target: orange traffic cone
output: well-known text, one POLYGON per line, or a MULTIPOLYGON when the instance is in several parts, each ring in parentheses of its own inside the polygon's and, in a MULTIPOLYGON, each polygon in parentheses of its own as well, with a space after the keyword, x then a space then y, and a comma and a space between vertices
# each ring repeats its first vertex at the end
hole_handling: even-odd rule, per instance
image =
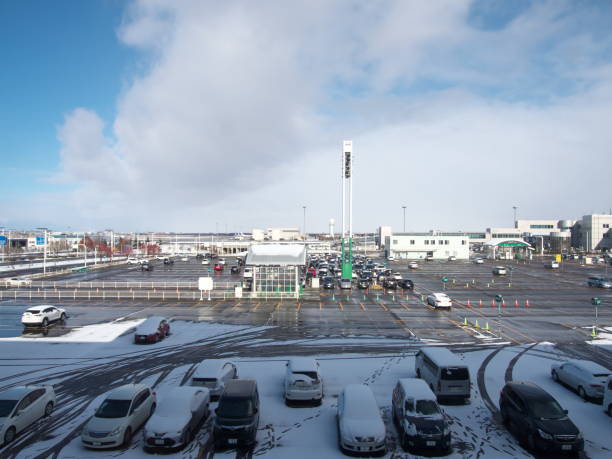
POLYGON ((472 307, 471 302, 468 298, 467 305, 467 307, 470 308, 472 307))
POLYGON ((530 304, 528 299, 526 300, 525 301, 525 307, 530 307, 530 304))
POLYGON ((506 307, 506 303, 504 299, 502 302, 502 307, 506 308, 504 307, 506 307))
POLYGON ((481 298, 479 301, 479 307, 482 308, 483 307, 483 303, 481 298))
POLYGON ((496 304, 495 300, 492 300, 491 303, 491 308, 493 308, 497 305, 496 304))
POLYGON ((514 305, 515 307, 519 307, 519 304, 518 299, 515 299, 514 305))

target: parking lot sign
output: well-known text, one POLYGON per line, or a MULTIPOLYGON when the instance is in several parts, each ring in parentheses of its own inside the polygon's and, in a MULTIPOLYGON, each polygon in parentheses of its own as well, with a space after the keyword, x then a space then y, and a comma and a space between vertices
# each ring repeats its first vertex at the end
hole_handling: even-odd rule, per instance
POLYGON ((37 236, 36 239, 36 245, 45 245, 45 237, 43 236, 37 236))
POLYGON ((591 299, 592 304, 596 306, 601 305, 601 299, 597 297, 595 297, 591 299))
POLYGON ((0 246, 6 246, 6 242, 7 242, 6 236, 0 236, 0 246))

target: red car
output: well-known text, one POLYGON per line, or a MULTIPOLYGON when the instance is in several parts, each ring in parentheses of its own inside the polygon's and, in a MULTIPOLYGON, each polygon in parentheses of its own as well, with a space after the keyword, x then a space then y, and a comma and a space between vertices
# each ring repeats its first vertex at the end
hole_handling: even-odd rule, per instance
POLYGON ((160 341, 170 334, 170 326, 168 320, 162 317, 149 317, 136 328, 134 339, 134 343, 156 343, 160 341))
POLYGON ((225 266, 219 263, 216 263, 214 266, 214 270, 218 272, 223 271, 224 267, 225 266))

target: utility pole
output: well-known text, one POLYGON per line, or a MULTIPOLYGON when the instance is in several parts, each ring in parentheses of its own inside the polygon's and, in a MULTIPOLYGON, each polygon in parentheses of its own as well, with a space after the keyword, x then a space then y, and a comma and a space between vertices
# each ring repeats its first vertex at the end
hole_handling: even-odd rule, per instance
POLYGON ((308 239, 307 238, 306 234, 306 206, 302 206, 303 210, 303 226, 304 240, 308 239))
POLYGON ((516 206, 511 207, 513 208, 514 221, 513 222, 515 228, 517 227, 516 224, 517 215, 517 211, 518 207, 516 206))
POLYGON ((403 212, 403 231, 405 234, 406 230, 406 206, 402 206, 403 212))

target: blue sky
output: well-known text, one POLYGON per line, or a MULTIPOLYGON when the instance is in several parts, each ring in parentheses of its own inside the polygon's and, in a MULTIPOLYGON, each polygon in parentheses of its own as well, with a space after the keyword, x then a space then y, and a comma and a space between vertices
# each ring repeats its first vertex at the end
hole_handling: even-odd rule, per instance
POLYGON ((0 190, 9 200, 0 215, 1 226, 139 230, 212 230, 216 225, 245 231, 253 227, 300 226, 302 205, 308 206, 312 230, 325 230, 328 218, 338 218, 340 206, 335 161, 342 139, 353 139, 356 157, 356 230, 372 230, 380 224, 398 226, 403 205, 410 203, 409 229, 481 230, 485 227, 507 225, 511 207, 518 204, 522 218, 572 218, 609 208, 609 191, 602 180, 576 190, 568 186, 576 175, 587 176, 610 165, 612 98, 612 1, 440 0, 435 2, 395 0, 284 3, 274 0, 250 2, 114 0, 46 2, 27 0, 0 2, 0 153, 2 157, 0 190), (443 186, 429 188, 432 174, 443 186), (503 184, 503 192, 482 193, 503 184), (371 188, 385 189, 383 200, 371 188))

